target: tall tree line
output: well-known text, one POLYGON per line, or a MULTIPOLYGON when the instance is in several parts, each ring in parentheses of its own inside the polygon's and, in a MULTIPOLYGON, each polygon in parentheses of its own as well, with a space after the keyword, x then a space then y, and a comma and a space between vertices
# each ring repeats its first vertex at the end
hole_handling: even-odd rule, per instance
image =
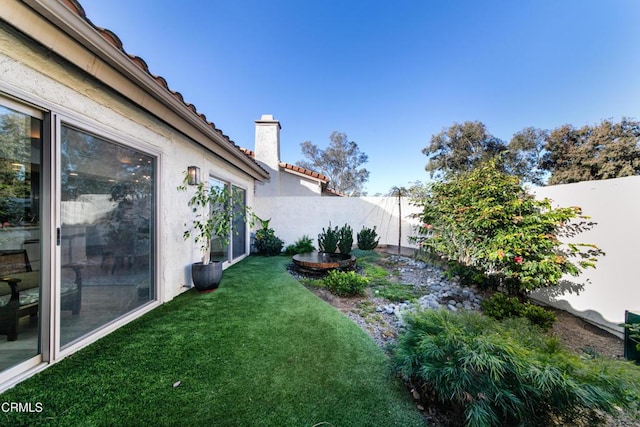
POLYGON ((453 173, 471 170, 487 159, 498 157, 505 172, 520 177, 523 181, 539 185, 550 184, 559 184, 640 175, 640 122, 627 118, 623 118, 618 122, 603 120, 597 125, 588 125, 578 128, 571 125, 564 125, 549 131, 530 127, 517 132, 508 143, 490 134, 484 124, 478 121, 470 121, 454 124, 431 137, 430 144, 421 151, 429 158, 425 169, 435 178, 445 177, 453 173))

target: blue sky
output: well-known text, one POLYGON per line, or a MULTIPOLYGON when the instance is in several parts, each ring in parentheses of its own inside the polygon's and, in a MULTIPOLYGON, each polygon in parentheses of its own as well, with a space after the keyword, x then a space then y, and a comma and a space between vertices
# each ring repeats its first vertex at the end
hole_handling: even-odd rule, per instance
POLYGON ((292 163, 303 159, 299 144, 308 140, 325 149, 332 131, 345 132, 369 158, 370 179, 365 188, 371 196, 417 180, 428 181, 422 149, 428 145, 432 135, 457 122, 480 120, 494 136, 508 141, 514 133, 528 126, 549 129, 568 123, 578 126, 626 116, 640 120, 640 0, 457 0, 447 1, 413 0, 234 0, 169 1, 165 0, 80 0, 90 21, 119 35, 127 52, 144 58, 152 73, 162 77, 239 146, 254 148, 254 121, 269 113, 281 122, 281 160, 292 163))

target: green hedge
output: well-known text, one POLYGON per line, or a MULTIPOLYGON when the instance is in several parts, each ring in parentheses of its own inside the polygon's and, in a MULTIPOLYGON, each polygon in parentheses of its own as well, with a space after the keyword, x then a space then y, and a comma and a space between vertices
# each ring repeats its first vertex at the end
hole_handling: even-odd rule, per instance
POLYGON ((536 426, 561 424, 593 425, 600 421, 604 413, 616 416, 621 408, 628 411, 637 411, 640 400, 640 371, 632 363, 598 358, 584 359, 562 349, 557 341, 547 337, 522 318, 510 318, 501 322, 475 312, 454 313, 444 310, 427 310, 407 317, 407 330, 400 335, 394 353, 394 363, 399 373, 421 391, 423 396, 451 406, 458 417, 455 425, 478 426, 528 425, 536 426))

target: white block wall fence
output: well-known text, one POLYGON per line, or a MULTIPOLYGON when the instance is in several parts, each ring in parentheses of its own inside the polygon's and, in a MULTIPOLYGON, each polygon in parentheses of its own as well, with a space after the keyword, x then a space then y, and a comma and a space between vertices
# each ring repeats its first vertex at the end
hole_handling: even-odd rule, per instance
POLYGON ((532 296, 541 302, 564 309, 621 337, 624 331, 618 325, 624 321, 624 310, 640 312, 640 280, 637 275, 640 264, 640 222, 640 176, 634 176, 607 180, 585 182, 537 188, 534 193, 540 198, 546 197, 553 200, 553 206, 581 206, 584 215, 590 216, 592 221, 598 224, 594 228, 575 237, 574 242, 596 244, 607 254, 599 258, 595 269, 588 269, 578 278, 566 277, 571 282, 584 285, 584 289, 577 292, 569 292, 559 295, 553 291, 567 289, 567 286, 537 292, 532 296))
MULTIPOLYGON (((580 277, 566 277, 574 286, 561 286, 547 290, 536 292, 533 296, 537 301, 566 310, 621 337, 622 329, 617 325, 623 322, 625 309, 640 313, 640 282, 637 271, 640 260, 638 245, 640 241, 640 177, 632 177, 535 188, 534 192, 538 198, 550 197, 554 206, 579 206, 597 225, 591 230, 576 237, 576 242, 597 244, 607 255, 600 258, 595 269, 588 269, 580 277)), ((401 216, 397 197, 328 198, 324 197, 255 197, 254 202, 255 214, 264 219, 271 218, 270 226, 287 245, 293 243, 304 235, 311 237, 317 248, 317 235, 330 224, 340 227, 346 223, 354 229, 354 237, 363 226, 370 227, 376 226, 381 245, 398 245, 399 217, 402 229, 401 246, 416 248, 408 239, 414 232, 414 227, 419 222, 408 217, 421 210, 410 204, 409 198, 402 198, 401 216)))
POLYGON ((401 228, 401 247, 417 247, 407 239, 412 234, 417 221, 409 218, 409 214, 421 212, 417 207, 410 205, 408 198, 402 198, 400 207, 397 197, 254 197, 254 208, 256 215, 263 219, 271 219, 269 226, 275 230, 276 235, 285 242, 285 246, 294 243, 304 235, 311 237, 317 249, 317 236, 330 225, 341 227, 345 224, 350 225, 354 232, 354 245, 356 241, 356 234, 364 227, 372 228, 375 226, 381 245, 398 245, 398 235, 401 228))

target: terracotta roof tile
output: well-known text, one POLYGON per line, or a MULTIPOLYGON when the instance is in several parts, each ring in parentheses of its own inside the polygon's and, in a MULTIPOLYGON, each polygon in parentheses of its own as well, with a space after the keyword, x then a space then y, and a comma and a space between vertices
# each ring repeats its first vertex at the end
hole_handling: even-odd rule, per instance
POLYGON ((255 159, 255 152, 252 150, 246 148, 240 147, 240 151, 241 151, 248 156, 255 159))
MULTIPOLYGON (((197 108, 192 104, 185 102, 181 93, 170 89, 166 80, 161 76, 155 75, 150 72, 147 64, 141 57, 129 54, 124 48, 121 40, 116 34, 109 30, 96 25, 86 16, 86 12, 77 0, 58 0, 64 4, 73 12, 79 16, 98 32, 102 37, 119 50, 137 66, 145 72, 187 107, 189 108, 214 131, 217 133, 230 144, 240 151, 242 149, 238 145, 220 130, 215 127, 214 123, 207 121, 204 114, 198 113, 197 108)), ((264 170, 260 165, 257 166, 264 170)))
POLYGON ((347 197, 347 195, 336 190, 335 190, 328 188, 323 188, 323 192, 326 193, 341 197, 347 197))
MULTIPOLYGON (((318 179, 322 184, 322 192, 328 194, 341 197, 346 197, 346 194, 334 190, 327 187, 328 181, 329 183, 329 178, 322 174, 294 165, 283 162, 280 162, 279 165, 281 168, 297 172, 298 173, 318 179)), ((246 148, 240 147, 240 151, 241 151, 246 155, 250 157, 255 159, 255 152, 252 150, 246 148)))
POLYGON ((280 162, 279 165, 282 168, 290 170, 312 177, 317 179, 325 183, 329 182, 329 178, 322 174, 298 166, 283 162, 280 162))

